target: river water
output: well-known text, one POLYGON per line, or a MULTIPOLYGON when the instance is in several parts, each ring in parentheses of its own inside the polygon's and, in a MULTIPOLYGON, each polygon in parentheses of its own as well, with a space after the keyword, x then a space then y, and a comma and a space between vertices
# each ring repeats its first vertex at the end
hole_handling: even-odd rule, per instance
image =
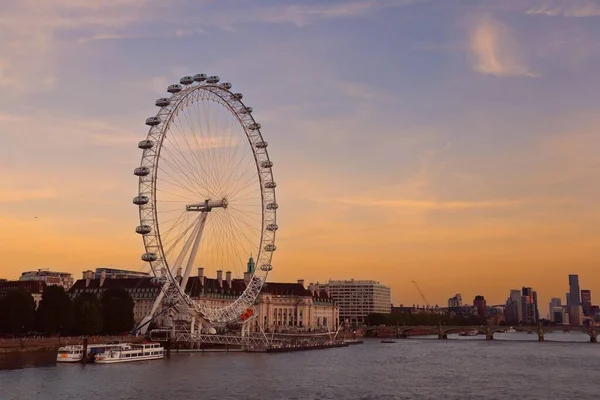
POLYGON ((100 400, 133 399, 155 400, 204 399, 455 399, 541 399, 600 399, 600 344, 591 344, 587 335, 576 333, 547 334, 546 342, 538 343, 536 334, 512 333, 494 335, 499 340, 485 341, 482 336, 460 338, 452 334, 447 341, 427 338, 396 339, 396 343, 384 344, 376 339, 365 339, 364 344, 332 349, 289 353, 173 353, 170 359, 110 365, 55 364, 55 353, 0 355, 0 399, 100 400))

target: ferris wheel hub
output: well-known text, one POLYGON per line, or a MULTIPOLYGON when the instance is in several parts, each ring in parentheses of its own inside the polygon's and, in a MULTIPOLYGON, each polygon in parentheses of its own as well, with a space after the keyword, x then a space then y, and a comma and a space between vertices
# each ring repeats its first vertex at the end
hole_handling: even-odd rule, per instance
POLYGON ((197 203, 186 205, 186 211, 193 212, 208 212, 215 208, 227 208, 228 202, 226 198, 219 200, 214 200, 208 199, 201 203, 197 203))

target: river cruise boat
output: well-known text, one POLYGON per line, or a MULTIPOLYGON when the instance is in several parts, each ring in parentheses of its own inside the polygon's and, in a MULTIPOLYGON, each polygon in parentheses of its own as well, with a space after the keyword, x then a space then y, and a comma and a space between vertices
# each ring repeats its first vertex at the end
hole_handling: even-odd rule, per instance
MULTIPOLYGON (((58 350, 56 361, 59 362, 81 362, 83 358, 83 345, 79 344, 80 345, 68 345, 60 347, 58 350)), ((112 349, 117 349, 124 346, 130 345, 126 343, 115 343, 113 344, 88 344, 86 353, 87 361, 89 362, 93 362, 96 355, 112 349)))
POLYGON ((99 364, 105 364, 127 362, 149 360, 162 359, 164 356, 164 348, 158 343, 142 343, 140 344, 132 344, 116 349, 111 349, 103 353, 96 355, 95 362, 99 364))

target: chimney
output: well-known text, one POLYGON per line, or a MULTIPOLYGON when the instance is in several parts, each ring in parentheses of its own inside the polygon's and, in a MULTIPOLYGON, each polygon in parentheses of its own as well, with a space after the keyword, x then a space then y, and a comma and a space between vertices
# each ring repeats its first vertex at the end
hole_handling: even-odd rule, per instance
POLYGON ((232 275, 231 271, 227 271, 226 274, 226 281, 228 285, 228 288, 231 289, 231 285, 232 275))
POLYGON ((308 289, 311 293, 312 296, 314 296, 315 292, 315 285, 312 283, 310 283, 308 289))
POLYGON ((245 272, 244 275, 244 282, 247 286, 249 284, 251 279, 252 273, 250 272, 245 272))
POLYGON ((182 269, 180 266, 177 270, 176 278, 177 277, 182 277, 182 269))
POLYGON ((222 270, 218 270, 217 273, 217 280, 220 288, 221 286, 221 289, 223 285, 222 284, 223 279, 222 274, 222 270))
POLYGON ((106 278, 106 271, 102 270, 104 271, 101 271, 100 278, 99 287, 102 287, 104 282, 105 282, 106 278))
POLYGON ((85 284, 86 288, 90 286, 89 285, 91 280, 91 274, 92 272, 88 270, 83 273, 83 278, 84 278, 86 282, 85 284))
POLYGON ((204 274, 204 269, 205 268, 202 267, 198 268, 198 274, 199 280, 201 285, 204 286, 205 279, 204 274))
POLYGON ((298 279, 298 284, 302 285, 303 289, 304 287, 304 279, 298 279))

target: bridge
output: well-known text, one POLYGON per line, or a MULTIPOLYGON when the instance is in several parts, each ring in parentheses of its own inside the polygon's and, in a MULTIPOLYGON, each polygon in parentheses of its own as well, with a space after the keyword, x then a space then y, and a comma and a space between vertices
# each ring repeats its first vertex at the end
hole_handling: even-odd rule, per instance
MULTIPOLYGON (((477 331, 478 334, 484 334, 487 340, 494 340, 494 333, 504 332, 509 328, 506 326, 484 325, 476 326, 453 326, 439 325, 437 326, 370 326, 364 329, 364 331, 374 333, 377 337, 381 332, 385 335, 395 335, 396 338, 407 338, 411 333, 429 333, 432 335, 437 335, 439 339, 447 339, 449 334, 459 333, 466 331, 477 331)), ((600 327, 595 326, 585 327, 545 326, 539 324, 535 326, 517 326, 511 327, 518 332, 530 332, 537 335, 539 341, 544 341, 544 335, 548 333, 568 331, 573 332, 581 332, 587 334, 590 338, 590 342, 597 343, 600 332, 600 327)))

